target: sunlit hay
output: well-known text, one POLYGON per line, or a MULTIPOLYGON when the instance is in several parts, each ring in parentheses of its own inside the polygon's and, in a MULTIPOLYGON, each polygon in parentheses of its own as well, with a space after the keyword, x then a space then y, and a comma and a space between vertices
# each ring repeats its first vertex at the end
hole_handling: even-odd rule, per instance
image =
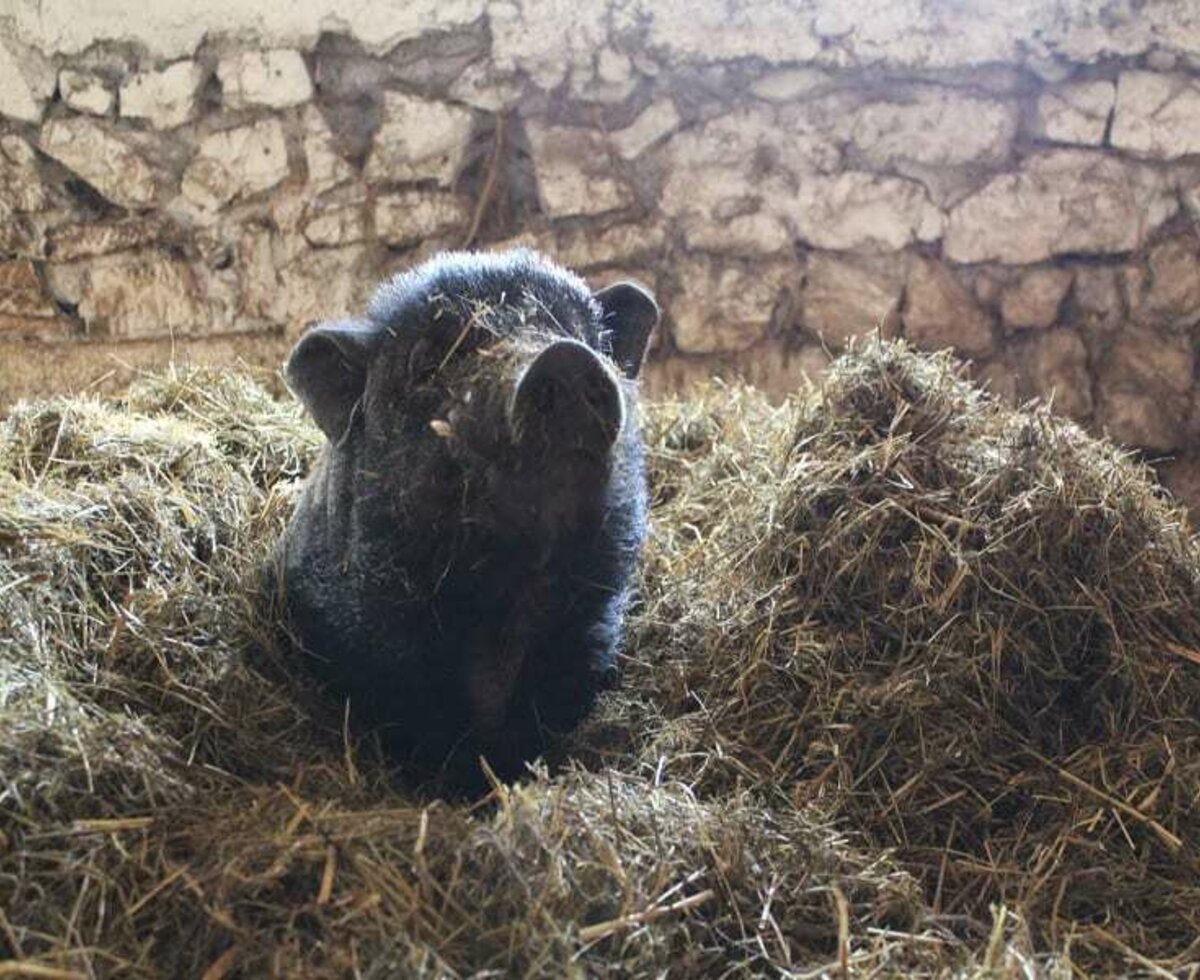
POLYGON ((257 488, 244 461, 223 454, 212 435, 168 416, 135 416, 104 404, 83 399, 16 408, 0 440, 0 470, 18 478, 0 500, 0 530, 11 543, 0 557, 0 567, 21 585, 12 591, 25 602, 26 616, 9 617, 8 627, 39 638, 39 656, 63 674, 95 686, 90 696, 102 702, 111 694, 117 704, 135 696, 144 710, 169 700, 195 709, 183 719, 166 709, 164 721, 182 720, 195 741, 187 750, 194 755, 207 722, 237 729, 212 698, 225 687, 227 671, 238 669, 241 646, 254 625, 249 618, 248 587, 255 583, 261 540, 284 515, 273 496, 257 488))
MULTIPOLYGON (((768 434, 752 455, 764 474, 759 491, 729 480, 731 506, 722 511, 702 556, 687 566, 699 582, 658 581, 652 607, 669 610, 677 588, 707 621, 691 651, 672 649, 666 655, 694 707, 690 717, 663 725, 654 744, 661 770, 714 793, 729 785, 779 787, 799 805, 816 804, 875 845, 895 847, 903 864, 921 877, 934 914, 982 920, 998 900, 1023 911, 1036 948, 1048 951, 1070 941, 1073 952, 1098 966, 1141 954, 1172 970, 1200 959, 1200 889, 1194 844, 1200 833, 1200 667, 1200 551, 1184 530, 1182 515, 1134 460, 1039 407, 1012 412, 963 381, 949 358, 921 356, 900 345, 872 344, 836 362, 822 392, 796 401, 792 433, 783 448, 768 434)), ((703 483, 693 489, 702 501, 713 489, 703 483)))
POLYGON ((178 417, 209 433, 223 452, 244 467, 260 487, 269 487, 278 480, 301 477, 321 444, 322 436, 305 418, 297 403, 278 401, 246 374, 216 369, 196 368, 185 371, 175 370, 141 377, 131 385, 121 404, 131 413, 178 417))
MULTIPOLYGON (((700 798, 686 785, 648 773, 642 739, 625 729, 628 752, 590 771, 567 767, 471 806, 416 798, 397 782, 370 744, 355 744, 346 731, 342 707, 319 695, 293 666, 258 595, 261 570, 319 440, 291 406, 277 406, 245 380, 196 371, 143 379, 120 404, 73 398, 16 407, 0 436, 0 972, 52 977, 476 975, 483 971, 545 977, 654 974, 669 971, 754 976, 810 968, 920 975, 983 962, 979 954, 926 914, 914 880, 883 855, 856 846, 815 812, 796 808, 768 788, 700 798)), ((666 717, 677 708, 656 689, 654 662, 665 677, 682 676, 664 657, 629 663, 629 692, 666 717)), ((1015 916, 1001 923, 1004 956, 1019 956, 1015 916)))

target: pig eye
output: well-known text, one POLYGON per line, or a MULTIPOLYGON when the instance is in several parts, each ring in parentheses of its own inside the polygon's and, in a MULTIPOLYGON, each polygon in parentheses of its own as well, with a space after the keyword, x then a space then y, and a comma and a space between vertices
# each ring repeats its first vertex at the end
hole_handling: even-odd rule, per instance
POLYGON ((437 363, 434 354, 433 346, 426 338, 420 338, 413 345, 410 350, 407 361, 407 372, 409 383, 421 380, 435 368, 437 363))

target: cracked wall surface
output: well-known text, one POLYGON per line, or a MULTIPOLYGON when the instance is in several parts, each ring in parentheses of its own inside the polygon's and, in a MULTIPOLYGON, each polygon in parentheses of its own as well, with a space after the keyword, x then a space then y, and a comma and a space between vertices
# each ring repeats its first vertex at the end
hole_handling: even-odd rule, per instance
POLYGON ((881 326, 926 347, 954 346, 1007 399, 1053 396, 1056 409, 1159 460, 1165 480, 1185 498, 1200 502, 1200 417, 1195 379, 1200 316, 1200 6, 1192 0, 1016 0, 1003 4, 948 0, 703 0, 415 0, 402 4, 308 0, 252 8, 238 0, 192 5, 173 0, 0 0, 0 405, 33 393, 121 381, 138 369, 173 357, 274 366, 309 321, 353 312, 380 279, 442 248, 536 245, 600 285, 630 275, 655 287, 667 315, 648 370, 652 387, 678 387, 714 372, 741 375, 778 392, 819 374, 832 353, 881 326))

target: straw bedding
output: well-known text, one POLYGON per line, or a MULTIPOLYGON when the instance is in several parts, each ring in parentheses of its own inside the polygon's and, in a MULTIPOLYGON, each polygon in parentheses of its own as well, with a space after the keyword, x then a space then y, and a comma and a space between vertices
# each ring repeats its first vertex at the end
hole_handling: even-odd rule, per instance
POLYGON ((1200 552, 1184 517, 1135 460, 1036 406, 1012 412, 963 380, 954 361, 883 342, 843 356, 822 386, 772 407, 750 389, 715 387, 645 410, 655 526, 623 659, 623 684, 529 779, 470 802, 416 797, 330 700, 297 671, 258 575, 320 441, 296 411, 241 374, 193 370, 143 378, 118 402, 73 398, 16 406, 0 430, 0 976, 610 976, 999 975, 1186 972, 1200 963, 1200 892, 1195 843, 1200 829, 1200 552))

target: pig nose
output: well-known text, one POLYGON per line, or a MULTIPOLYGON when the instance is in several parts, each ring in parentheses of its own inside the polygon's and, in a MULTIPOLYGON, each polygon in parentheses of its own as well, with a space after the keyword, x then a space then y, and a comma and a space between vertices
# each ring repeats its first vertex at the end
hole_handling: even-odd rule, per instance
POLYGON ((597 354, 585 345, 574 340, 562 340, 548 346, 532 361, 518 381, 510 407, 510 420, 517 443, 553 452, 577 450, 607 453, 620 431, 625 417, 620 387, 612 371, 597 354))

